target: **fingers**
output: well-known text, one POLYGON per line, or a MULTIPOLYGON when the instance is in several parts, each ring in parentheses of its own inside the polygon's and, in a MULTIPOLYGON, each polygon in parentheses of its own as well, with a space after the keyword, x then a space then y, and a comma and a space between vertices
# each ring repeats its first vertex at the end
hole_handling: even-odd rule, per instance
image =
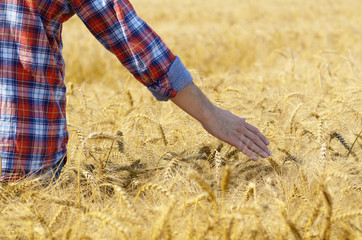
POLYGON ((245 119, 241 119, 242 121, 238 131, 240 134, 238 137, 239 143, 236 147, 246 155, 252 159, 257 160, 256 154, 264 158, 265 158, 271 155, 271 151, 269 150, 267 146, 269 142, 265 136, 255 127, 245 122, 245 119))
POLYGON ((269 155, 269 150, 264 151, 261 147, 260 147, 252 140, 251 140, 245 136, 241 138, 242 143, 248 147, 248 148, 256 154, 264 158, 267 158, 270 154, 269 155))
POLYGON ((264 158, 269 156, 271 153, 267 146, 262 140, 261 138, 252 132, 251 131, 247 131, 245 135, 246 140, 242 140, 244 143, 245 144, 256 153, 264 158))
POLYGON ((250 158, 251 159, 255 161, 259 160, 258 159, 258 158, 245 144, 240 141, 239 140, 239 144, 235 144, 234 146, 240 151, 250 158))
POLYGON ((258 136, 263 142, 264 144, 269 145, 269 141, 268 140, 257 128, 252 125, 248 123, 244 122, 246 123, 245 126, 246 128, 254 134, 258 136))

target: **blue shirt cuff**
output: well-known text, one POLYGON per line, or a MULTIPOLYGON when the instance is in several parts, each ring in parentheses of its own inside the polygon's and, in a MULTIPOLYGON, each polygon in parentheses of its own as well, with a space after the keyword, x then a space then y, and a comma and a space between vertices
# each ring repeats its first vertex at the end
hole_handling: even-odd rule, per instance
MULTIPOLYGON (((190 73, 186 68, 179 57, 177 55, 176 58, 172 64, 167 74, 170 84, 171 88, 175 90, 177 92, 179 92, 193 81, 193 79, 190 73)), ((158 92, 152 91, 151 91, 155 98, 159 101, 166 101, 170 98, 158 92)))

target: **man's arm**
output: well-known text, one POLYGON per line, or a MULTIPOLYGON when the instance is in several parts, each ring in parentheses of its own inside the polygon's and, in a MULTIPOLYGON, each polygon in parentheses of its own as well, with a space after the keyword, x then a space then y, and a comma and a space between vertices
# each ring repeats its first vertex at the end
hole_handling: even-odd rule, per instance
POLYGON ((199 121, 200 121, 206 130, 216 137, 234 146, 251 158, 255 160, 257 159, 253 152, 263 157, 267 157, 270 153, 266 146, 268 141, 257 129, 240 118, 227 111, 218 108, 213 105, 192 82, 192 77, 179 58, 173 55, 166 45, 160 38, 142 19, 138 17, 129 0, 106 0, 102 1, 72 0, 71 3, 73 9, 92 33, 108 50, 112 52, 131 73, 151 91, 158 100, 168 100, 169 98, 181 108, 199 121))
POLYGON ((187 87, 183 88, 171 101, 183 110, 200 122, 204 128, 206 130, 211 134, 219 139, 232 145, 249 157, 254 160, 258 159, 255 154, 265 158, 271 155, 271 153, 267 146, 269 142, 265 136, 255 127, 246 122, 244 118, 240 118, 237 116, 226 110, 221 109, 212 104, 196 85, 194 83, 190 83, 187 87))

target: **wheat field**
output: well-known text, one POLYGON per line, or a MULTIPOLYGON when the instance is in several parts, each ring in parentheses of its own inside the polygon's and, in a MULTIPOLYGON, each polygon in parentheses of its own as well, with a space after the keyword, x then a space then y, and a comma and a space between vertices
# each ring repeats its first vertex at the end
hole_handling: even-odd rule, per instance
POLYGON ((64 25, 63 34, 67 92, 67 115, 70 138, 68 146, 68 161, 57 184, 43 188, 37 179, 25 180, 1 186, 0 239, 256 239, 362 239, 362 33, 362 5, 360 0, 234 0, 218 1, 132 0, 133 4, 138 13, 162 38, 174 53, 179 55, 192 74, 195 82, 216 105, 229 110, 256 126, 268 137, 273 156, 253 162, 239 152, 209 135, 200 124, 169 102, 157 102, 148 91, 129 74, 116 59, 99 44, 75 16, 64 25))

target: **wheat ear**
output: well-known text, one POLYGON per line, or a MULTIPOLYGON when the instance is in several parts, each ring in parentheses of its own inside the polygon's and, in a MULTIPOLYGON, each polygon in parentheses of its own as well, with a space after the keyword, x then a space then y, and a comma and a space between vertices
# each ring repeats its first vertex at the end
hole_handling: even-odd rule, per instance
POLYGON ((348 212, 344 213, 334 216, 331 218, 331 222, 337 222, 347 218, 355 217, 360 216, 362 215, 362 210, 355 210, 357 211, 348 212))
POLYGON ((143 185, 140 189, 138 193, 133 201, 134 204, 135 202, 138 198, 141 193, 148 190, 153 190, 159 192, 164 195, 171 199, 173 199, 175 198, 173 194, 171 192, 164 188, 158 185, 150 183, 143 185))
POLYGON ((216 214, 218 211, 218 206, 215 195, 212 189, 209 184, 208 184, 202 179, 197 175, 195 173, 191 173, 188 175, 200 185, 202 189, 204 189, 208 195, 213 204, 215 212, 216 214))
MULTIPOLYGON (((153 234, 153 239, 159 239, 164 231, 165 227, 168 223, 167 222, 169 216, 176 203, 176 200, 173 198, 167 208, 157 225, 157 227, 154 233, 153 234)), ((165 233, 169 232, 171 231, 168 231, 165 233)))
POLYGON ((121 187, 106 183, 99 186, 110 186, 114 188, 114 189, 118 194, 120 201, 125 203, 126 206, 137 218, 138 214, 136 210, 136 209, 126 193, 121 187))
POLYGON ((255 189, 255 183, 249 183, 248 189, 245 191, 244 196, 244 202, 246 203, 254 193, 255 189))
MULTIPOLYGON (((99 212, 91 212, 87 214, 83 217, 83 219, 88 216, 92 216, 100 219, 111 225, 116 228, 119 232, 123 233, 126 237, 128 237, 130 236, 130 232, 129 229, 123 226, 116 220, 112 218, 111 217, 99 212)), ((129 238, 124 238, 127 239, 129 238)))

